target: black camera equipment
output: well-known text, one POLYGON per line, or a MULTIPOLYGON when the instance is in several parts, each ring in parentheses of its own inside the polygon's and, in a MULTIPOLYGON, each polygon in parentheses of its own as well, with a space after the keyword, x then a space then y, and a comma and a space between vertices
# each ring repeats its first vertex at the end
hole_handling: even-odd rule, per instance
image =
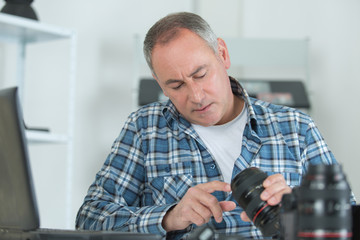
POLYGON ((267 178, 267 174, 259 169, 254 167, 252 167, 244 170, 235 176, 231 183, 232 194, 234 198, 238 203, 245 211, 257 228, 259 228, 262 233, 265 237, 276 236, 280 233, 279 217, 279 212, 280 210, 279 205, 273 206, 268 205, 268 203, 260 199, 260 195, 264 188, 262 184, 265 179, 267 178))
MULTIPOLYGON (((244 170, 237 175, 231 182, 232 194, 234 198, 245 211, 254 224, 262 233, 264 237, 272 237, 273 239, 292 240, 360 240, 360 205, 351 206, 350 201, 351 191, 348 183, 340 165, 329 165, 319 164, 317 165, 309 165, 307 173, 303 178, 300 186, 293 188, 292 193, 283 195, 281 204, 272 207, 260 199, 260 195, 264 188, 262 185, 263 181, 267 178, 267 174, 257 168, 253 167, 244 170)), ((216 233, 213 227, 206 225, 194 230, 190 239, 222 239, 226 240, 239 239, 243 239, 241 237, 221 235, 216 233), (209 238, 202 238, 207 235, 209 238)))
POLYGON ((356 210, 350 204, 350 200, 351 192, 348 183, 340 165, 327 165, 322 164, 318 165, 310 165, 307 173, 303 178, 301 184, 298 188, 294 188, 291 194, 284 195, 282 200, 281 209, 281 219, 282 239, 290 240, 294 239, 301 240, 321 240, 325 239, 342 240, 347 240, 352 239, 353 235, 352 226, 353 218, 352 209, 356 210))
POLYGON ((352 208, 352 219, 353 229, 352 227, 353 235, 353 240, 359 240, 360 238, 360 205, 353 205, 352 208))
POLYGON ((210 224, 205 224, 201 226, 194 229, 191 233, 187 239, 190 240, 214 240, 212 239, 221 240, 245 240, 242 236, 236 235, 229 235, 217 233, 214 229, 214 227, 210 224))

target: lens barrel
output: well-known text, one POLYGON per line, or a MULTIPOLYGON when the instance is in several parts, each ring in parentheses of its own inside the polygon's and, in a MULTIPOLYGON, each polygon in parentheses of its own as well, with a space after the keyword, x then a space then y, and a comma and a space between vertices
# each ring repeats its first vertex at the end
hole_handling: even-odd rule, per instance
POLYGON ((321 240, 325 239, 340 240, 347 240, 352 238, 352 217, 350 201, 350 196, 351 192, 345 176, 340 165, 327 165, 321 164, 319 165, 309 165, 308 172, 303 178, 302 182, 299 189, 298 200, 298 226, 297 239, 310 240, 321 240))
POLYGON ((264 189, 262 182, 267 178, 267 174, 259 169, 254 167, 252 167, 244 170, 235 176, 231 183, 232 195, 239 205, 241 207, 244 209, 248 216, 265 237, 275 236, 279 234, 280 225, 279 222, 279 206, 271 206, 267 204, 267 202, 261 200, 260 195, 264 189))

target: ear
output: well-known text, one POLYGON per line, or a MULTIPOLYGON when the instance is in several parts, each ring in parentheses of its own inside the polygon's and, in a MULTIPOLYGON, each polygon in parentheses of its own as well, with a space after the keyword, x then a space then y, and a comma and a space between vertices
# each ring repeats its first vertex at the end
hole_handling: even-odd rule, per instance
POLYGON ((226 69, 229 69, 231 65, 231 63, 228 50, 226 44, 224 40, 220 38, 217 39, 218 43, 218 54, 220 58, 223 62, 226 69))
POLYGON ((153 73, 152 75, 154 79, 155 79, 162 90, 163 93, 167 98, 168 96, 166 92, 160 83, 160 82, 156 75, 153 73))

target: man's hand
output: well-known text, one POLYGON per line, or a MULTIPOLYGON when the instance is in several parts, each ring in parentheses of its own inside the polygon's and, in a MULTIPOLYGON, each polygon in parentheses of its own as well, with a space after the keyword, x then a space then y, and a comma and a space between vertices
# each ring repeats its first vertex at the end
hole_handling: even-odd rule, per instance
POLYGON ((221 191, 230 192, 231 190, 230 184, 218 181, 211 182, 197 185, 189 189, 184 196, 176 206, 167 212, 162 221, 163 228, 167 231, 181 230, 184 229, 193 223, 199 226, 203 224, 208 222, 212 216, 218 222, 222 222, 222 213, 225 211, 230 211, 236 208, 236 204, 232 201, 224 201, 220 202, 210 193, 217 191, 221 191))
MULTIPOLYGON (((268 201, 266 202, 270 205, 276 205, 280 203, 283 195, 287 193, 291 193, 291 188, 287 185, 283 176, 283 175, 279 174, 275 174, 266 178, 263 183, 264 191, 261 193, 260 198, 264 201, 268 201)), ((241 214, 241 219, 244 221, 250 221, 245 211, 244 210, 241 214)))

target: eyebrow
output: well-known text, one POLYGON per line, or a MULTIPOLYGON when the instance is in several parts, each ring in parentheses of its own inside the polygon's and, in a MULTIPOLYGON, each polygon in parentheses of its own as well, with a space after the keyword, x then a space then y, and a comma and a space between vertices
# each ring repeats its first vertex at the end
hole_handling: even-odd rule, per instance
MULTIPOLYGON (((193 76, 199 72, 207 66, 205 65, 206 64, 202 65, 195 69, 192 73, 188 75, 188 77, 192 77, 193 76)), ((183 80, 177 79, 169 79, 164 83, 167 85, 169 85, 173 83, 181 82, 183 80)))

